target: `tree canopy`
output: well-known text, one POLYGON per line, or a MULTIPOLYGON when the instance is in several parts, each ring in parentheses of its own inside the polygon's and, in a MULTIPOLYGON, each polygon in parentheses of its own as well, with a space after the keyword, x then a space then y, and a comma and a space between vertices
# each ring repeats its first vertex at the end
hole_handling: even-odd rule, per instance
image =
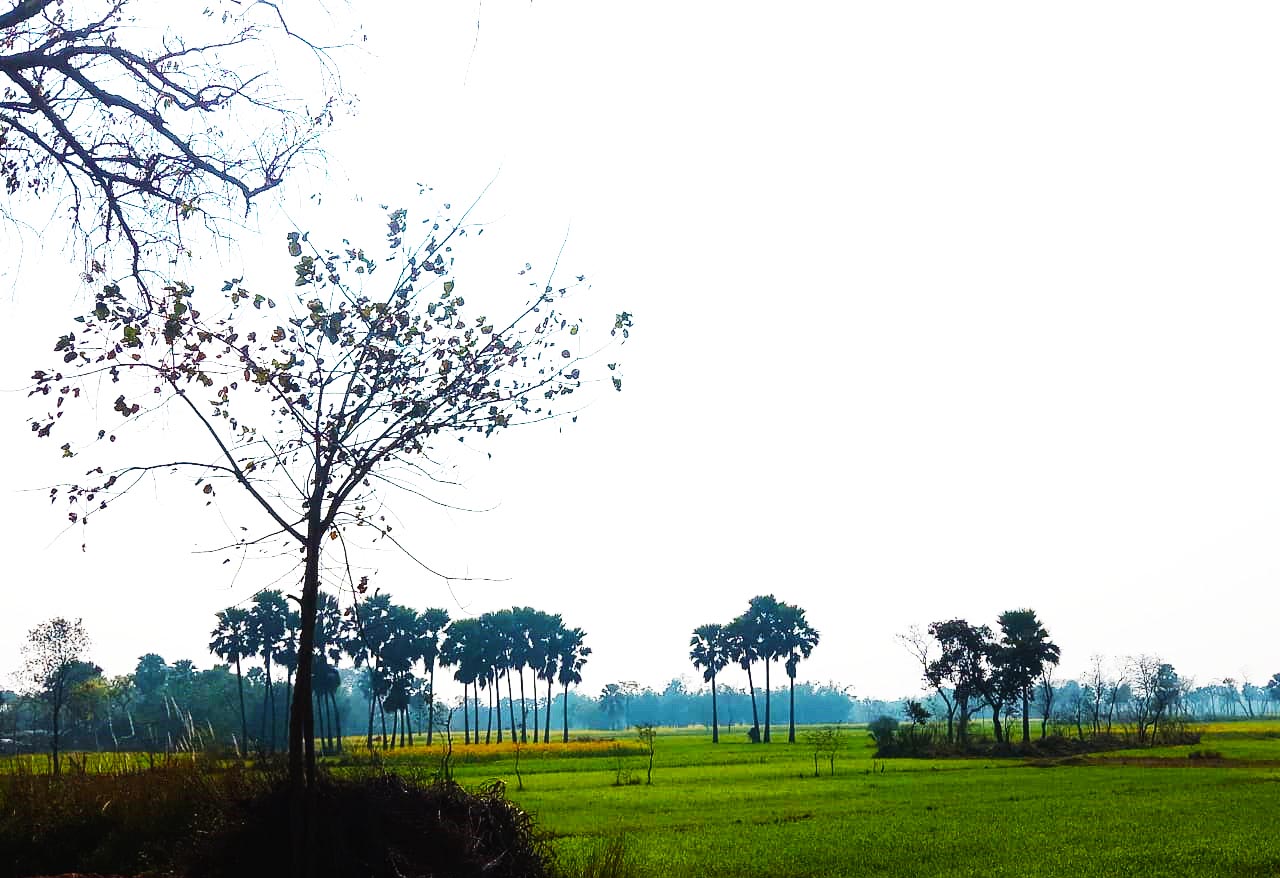
MULTIPOLYGON (((0 173, 11 212, 16 200, 54 198, 65 210, 91 254, 124 243, 134 277, 141 277, 145 252, 154 245, 181 246, 185 222, 194 218, 214 227, 278 185, 332 121, 338 82, 328 49, 299 37, 275 2, 214 2, 189 12, 183 4, 148 4, 143 0, 12 0, 0 14, 0 173), (289 67, 291 86, 307 80, 316 87, 309 96, 288 88, 276 65, 289 67), (311 76, 299 69, 297 61, 312 65, 311 76)), ((104 268, 97 255, 90 260, 91 276, 104 268)))

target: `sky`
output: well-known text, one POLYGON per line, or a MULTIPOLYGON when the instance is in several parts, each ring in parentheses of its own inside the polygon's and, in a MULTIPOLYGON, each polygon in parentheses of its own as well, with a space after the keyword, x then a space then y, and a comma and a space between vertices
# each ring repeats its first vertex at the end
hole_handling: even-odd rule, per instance
MULTIPOLYGON (((328 158, 253 218, 258 230, 208 270, 210 286, 248 264, 248 282, 281 283, 278 249, 287 228, 359 229, 369 241, 381 234, 376 205, 406 203, 421 182, 443 201, 470 204, 486 235, 459 257, 458 281, 501 305, 523 290, 520 268, 560 266, 590 279, 584 310, 634 312, 636 331, 620 350, 625 391, 590 394, 577 422, 525 427, 459 460, 466 514, 399 497, 392 505, 418 555, 456 578, 446 583, 390 551, 368 551, 357 563, 400 602, 464 615, 520 604, 557 612, 590 634, 584 691, 621 679, 657 686, 692 672, 686 646, 693 627, 734 617, 762 592, 805 607, 822 640, 799 677, 848 685, 858 696, 893 697, 918 691, 918 670, 894 635, 953 616, 991 624, 1002 610, 1032 606, 1061 647, 1063 675, 1082 674, 1092 655, 1158 654, 1201 683, 1230 676, 1262 682, 1280 669, 1272 644, 1280 561, 1279 297, 1280 61, 1272 46, 1280 11, 1265 3, 892 4, 538 3, 437 4, 360 21, 369 39, 341 65, 359 107, 324 142, 328 158)), ((0 425, 12 465, 0 472, 8 602, 0 617, 0 673, 18 669, 24 632, 54 614, 84 618, 97 663, 121 674, 146 651, 203 665, 214 612, 286 577, 269 561, 227 566, 212 552, 239 511, 204 507, 185 483, 156 481, 81 535, 47 499, 47 486, 78 476, 29 431, 25 382, 86 300, 52 238, 7 264, 0 316, 13 329, 0 356, 0 425)), ((198 441, 176 415, 156 419, 146 441, 179 447, 198 441)))

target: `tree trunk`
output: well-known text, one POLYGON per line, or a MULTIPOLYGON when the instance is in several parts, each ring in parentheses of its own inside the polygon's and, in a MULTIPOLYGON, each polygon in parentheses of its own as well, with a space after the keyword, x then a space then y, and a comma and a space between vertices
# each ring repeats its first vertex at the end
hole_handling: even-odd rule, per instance
POLYGON ((241 661, 238 652, 236 658, 236 669, 240 711, 242 727, 242 733, 240 745, 238 749, 242 753, 247 752, 248 743, 247 730, 247 722, 244 697, 243 683, 243 679, 241 671, 241 661))
POLYGON ((510 739, 512 743, 516 743, 516 727, 514 711, 514 703, 510 669, 509 667, 506 671, 506 678, 508 690, 508 701, 511 729, 511 734, 510 739))
POLYGON ((290 713, 288 744, 288 764, 291 793, 290 818, 294 876, 315 875, 315 772, 314 727, 311 707, 313 658, 320 572, 319 557, 324 534, 321 525, 320 510, 325 474, 322 470, 317 473, 316 486, 308 516, 305 569, 300 606, 300 626, 296 685, 293 692, 295 702, 290 713))
POLYGON ((789 675, 790 687, 789 716, 789 720, 788 743, 794 744, 796 740, 795 727, 795 700, 794 696, 795 680, 794 676, 789 675))
POLYGON ((713 722, 713 744, 718 744, 719 740, 718 729, 718 716, 716 692, 716 677, 713 670, 711 677, 712 716, 713 722))
POLYGON ((373 690, 374 686, 374 682, 371 673, 369 682, 370 688, 368 717, 367 738, 367 749, 373 751, 373 732, 376 700, 376 696, 373 690))
MULTIPOLYGON (((527 742, 527 712, 528 714, 524 681, 524 666, 520 666, 520 685, 522 710, 520 726, 520 739, 521 743, 527 742)), ((535 744, 537 735, 536 724, 535 726, 535 744)))
MULTIPOLYGON (((490 744, 493 724, 493 694, 494 686, 493 677, 491 674, 489 685, 487 686, 488 704, 486 731, 485 741, 486 745, 490 744)), ((499 723, 499 743, 501 740, 501 723, 499 723)))
POLYGON ((753 727, 756 732, 756 740, 759 741, 759 719, 750 663, 749 662, 746 668, 748 676, 750 694, 751 698, 753 719, 753 727))
POLYGON ((1023 744, 1029 744, 1030 736, 1029 705, 1029 690, 1025 686, 1022 691, 1022 716, 1023 744))
MULTIPOLYGON (((60 723, 61 697, 59 693, 55 692, 52 710, 52 734, 51 739, 53 774, 57 777, 60 773, 60 723)), ((59 670, 60 675, 64 672, 59 670)))
POLYGON ((771 740, 771 696, 770 671, 771 661, 766 658, 764 665, 766 677, 765 716, 765 724, 763 741, 768 744, 771 740))
POLYGON ((470 716, 468 698, 468 684, 464 682, 463 686, 464 688, 463 694, 464 698, 463 708, 464 726, 464 744, 471 744, 470 723, 470 716))
POLYGON ((993 727, 995 738, 997 744, 1004 742, 1003 730, 1000 721, 1001 704, 997 702, 991 706, 992 711, 993 727))
POLYGON ((261 719, 260 748, 265 746, 268 750, 272 749, 273 739, 267 739, 269 717, 273 714, 271 703, 272 686, 270 670, 271 666, 269 651, 264 655, 265 679, 263 710, 261 719))
POLYGON ((427 746, 431 747, 433 740, 434 712, 434 661, 432 661, 429 670, 428 695, 428 706, 427 715, 428 719, 427 730, 427 746))
POLYGON ((569 740, 567 711, 568 703, 568 683, 564 683, 563 715, 563 743, 567 744, 569 740))
POLYGON ((549 743, 549 727, 551 718, 553 675, 548 675, 548 690, 547 701, 545 711, 545 722, 543 736, 543 743, 549 743))

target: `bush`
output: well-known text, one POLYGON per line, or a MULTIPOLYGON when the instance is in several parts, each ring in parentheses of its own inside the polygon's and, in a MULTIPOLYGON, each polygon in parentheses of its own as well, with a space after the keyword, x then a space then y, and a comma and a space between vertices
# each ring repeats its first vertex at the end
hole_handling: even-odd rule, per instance
MULTIPOLYGON (((177 874, 197 878, 280 876, 290 873, 287 820, 290 790, 280 771, 217 766, 185 758, 153 770, 54 777, 18 771, 0 777, 0 878, 66 873, 177 874)), ((318 876, 484 875, 496 878, 542 878, 551 872, 551 856, 528 815, 505 798, 500 783, 474 795, 451 783, 433 784, 369 769, 353 779, 338 779, 323 773, 317 782, 318 816, 315 850, 318 876)))
POLYGON ((881 716, 868 725, 868 732, 880 750, 892 749, 896 732, 899 726, 898 720, 889 716, 881 716))

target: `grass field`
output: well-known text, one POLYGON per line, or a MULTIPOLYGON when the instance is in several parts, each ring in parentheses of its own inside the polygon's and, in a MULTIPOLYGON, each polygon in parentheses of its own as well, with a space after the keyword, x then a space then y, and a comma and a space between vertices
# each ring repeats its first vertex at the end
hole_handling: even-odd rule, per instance
MULTIPOLYGON (((1273 830, 1280 816, 1280 726, 1279 722, 1223 723, 1204 727, 1202 741, 1196 746, 1119 751, 1055 761, 1014 759, 876 760, 864 728, 844 728, 833 776, 824 758, 816 778, 811 749, 802 744, 749 745, 738 733, 713 746, 706 733, 662 729, 656 743, 652 786, 644 783, 648 756, 630 733, 597 733, 567 745, 454 746, 454 778, 469 788, 505 781, 508 796, 529 810, 552 839, 566 875, 591 875, 590 861, 621 839, 631 866, 619 876, 889 876, 913 875, 1000 876, 1280 876, 1280 844, 1273 830)), ((376 760, 398 772, 429 776, 438 769, 441 749, 418 746, 378 755, 376 760)), ((87 770, 119 770, 142 766, 148 757, 107 755, 87 762, 87 770)), ((351 756, 330 762, 337 774, 368 762, 358 739, 350 739, 351 756)))
MULTIPOLYGON (((1120 752, 1064 764, 1028 763, 1021 760, 875 760, 864 729, 846 729, 833 777, 824 761, 814 779, 812 753, 801 744, 710 743, 708 735, 666 731, 658 738, 652 786, 643 785, 645 756, 629 745, 620 766, 641 784, 616 786, 620 757, 600 752, 601 741, 582 746, 576 758, 550 757, 558 745, 522 748, 520 766, 524 789, 519 791, 511 745, 498 760, 457 762, 456 778, 468 786, 499 778, 508 783, 508 795, 533 812, 572 871, 612 838, 623 837, 638 874, 657 876, 895 876, 907 875, 1066 876, 1139 874, 1146 876, 1274 876, 1280 874, 1280 845, 1274 830, 1280 815, 1280 722, 1208 725, 1199 746, 1120 752), (1223 759, 1188 759, 1192 750, 1218 752, 1223 759)), ((419 765, 433 761, 432 752, 419 747, 392 758, 419 765)))

